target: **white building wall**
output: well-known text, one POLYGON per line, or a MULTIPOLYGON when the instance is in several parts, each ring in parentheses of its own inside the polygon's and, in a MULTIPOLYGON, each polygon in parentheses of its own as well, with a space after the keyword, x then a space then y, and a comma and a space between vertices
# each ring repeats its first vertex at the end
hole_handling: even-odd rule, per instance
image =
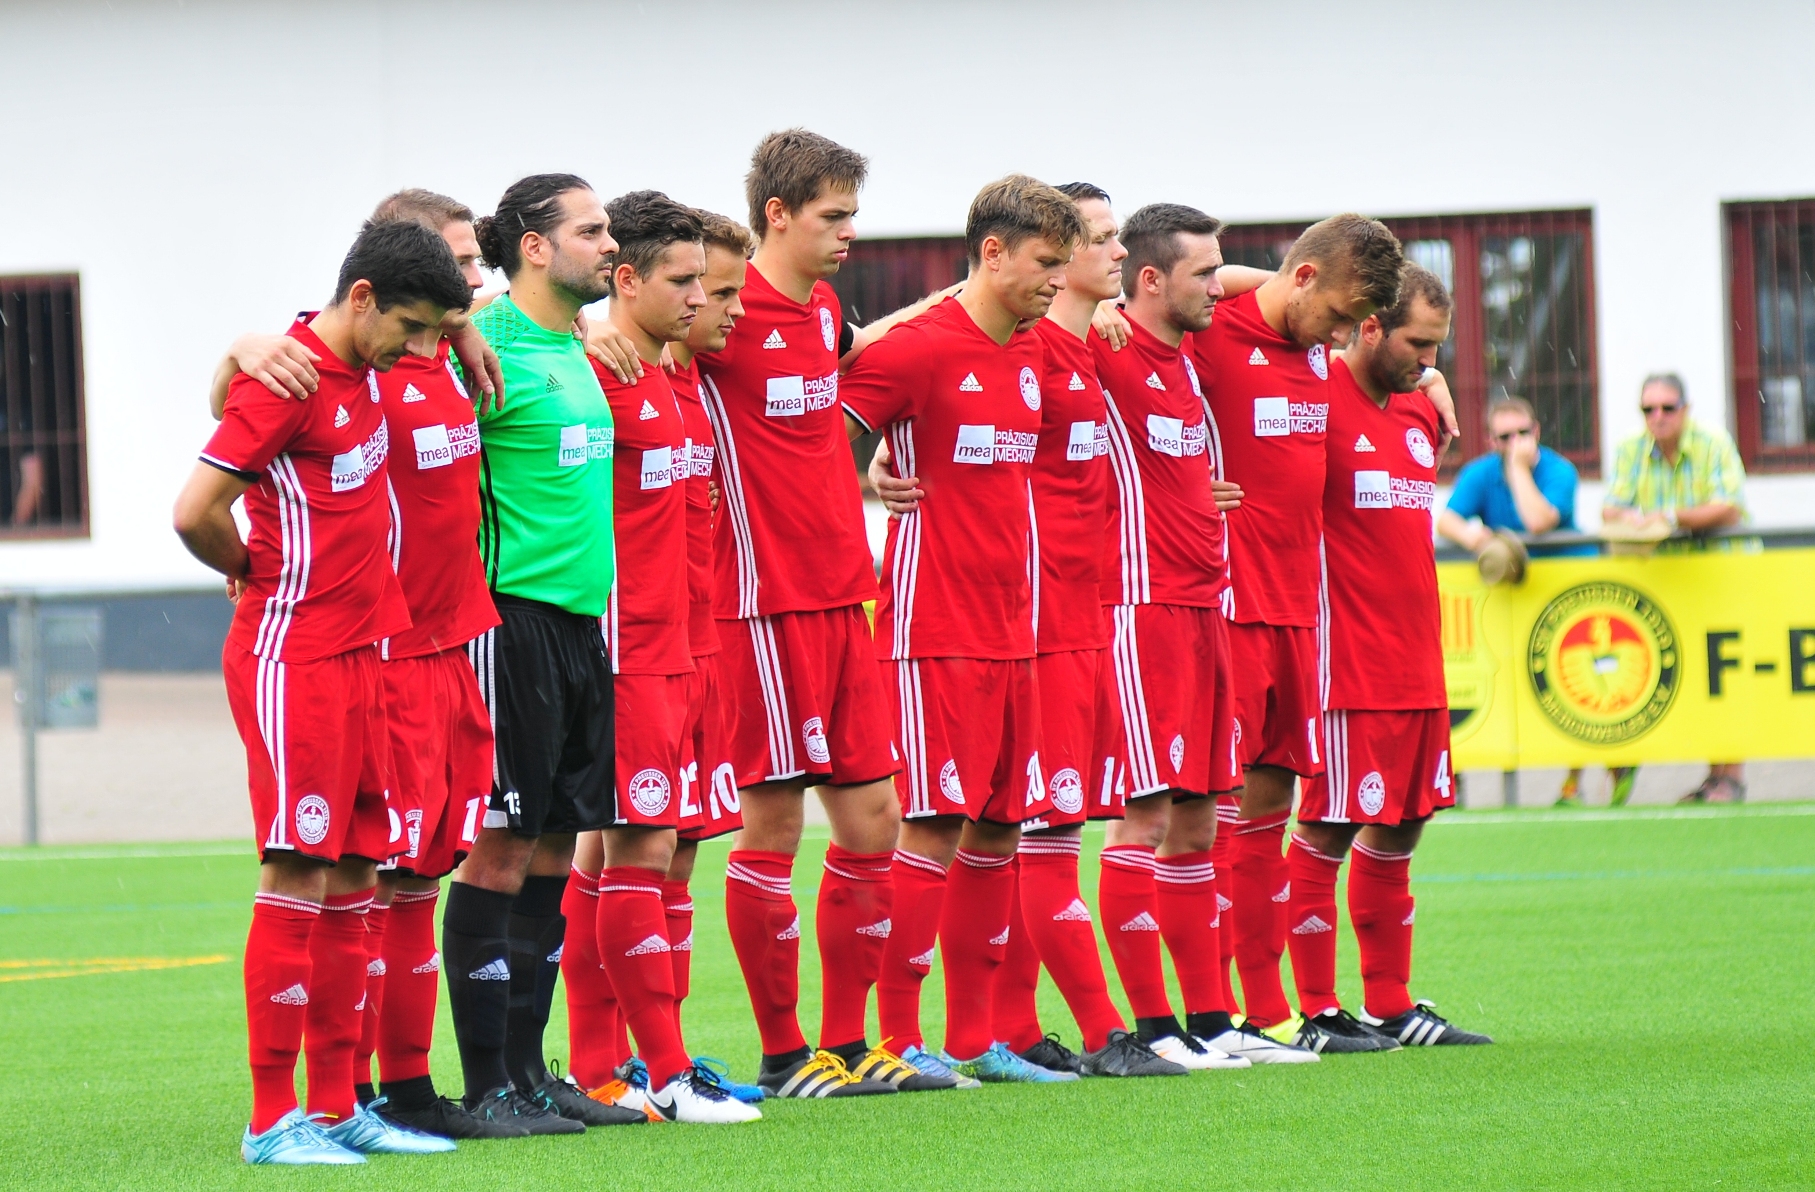
MULTIPOLYGON (((1815 9, 1803 0, 1738 0, 1732 3, 1289 3, 656 3, 112 3, 0 4, 0 273, 75 270, 83 277, 92 539, 0 545, 0 583, 153 583, 204 577, 168 531, 168 506, 210 428, 202 400, 214 360, 238 330, 281 327, 294 310, 323 301, 358 222, 382 194, 409 184, 446 191, 482 210, 521 173, 571 169, 607 195, 654 185, 690 202, 740 214, 742 173, 752 144, 767 130, 801 122, 868 153, 874 162, 859 227, 871 235, 956 231, 976 186, 1011 169, 1105 185, 1125 213, 1147 200, 1184 200, 1238 221, 1314 216, 1344 208, 1403 215, 1586 206, 1594 208, 1604 450, 1637 429, 1636 382, 1655 368, 1682 371, 1700 417, 1728 423, 1721 200, 1815 195, 1815 157, 1805 149, 1815 103, 1806 67, 1815 9)), ((1760 524, 1815 521, 1815 476, 1757 478, 1750 497, 1760 524)))

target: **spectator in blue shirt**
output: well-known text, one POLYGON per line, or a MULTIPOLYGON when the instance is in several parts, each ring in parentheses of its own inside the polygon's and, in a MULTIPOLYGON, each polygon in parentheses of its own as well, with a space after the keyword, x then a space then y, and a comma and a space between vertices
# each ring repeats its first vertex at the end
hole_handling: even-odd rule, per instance
MULTIPOLYGON (((1440 535, 1477 554, 1495 530, 1537 534, 1557 529, 1576 530, 1574 515, 1578 477, 1575 465, 1540 443, 1540 426, 1530 403, 1521 397, 1505 396, 1492 402, 1486 415, 1493 452, 1470 461, 1459 472, 1446 507, 1438 516, 1436 527, 1440 535)), ((1533 555, 1546 553, 1539 547, 1533 555)))

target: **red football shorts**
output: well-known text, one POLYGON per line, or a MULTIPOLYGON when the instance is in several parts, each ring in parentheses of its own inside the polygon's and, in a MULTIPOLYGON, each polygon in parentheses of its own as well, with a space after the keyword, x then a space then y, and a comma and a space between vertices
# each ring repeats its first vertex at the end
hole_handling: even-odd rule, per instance
POLYGON ((1188 796, 1203 796, 1238 789, 1242 784, 1235 756, 1235 728, 1226 624, 1219 610, 1176 605, 1148 604, 1110 607, 1114 635, 1112 658, 1119 716, 1121 759, 1129 800, 1168 790, 1188 796))
POLYGON ((1040 818, 1039 827, 1072 826, 1090 819, 1121 818, 1125 802, 1125 782, 1117 782, 1122 732, 1115 705, 1115 687, 1109 649, 1041 653, 1035 660, 1041 711, 1040 757, 1052 810, 1040 818))
POLYGON ((729 759, 729 733, 719 669, 719 653, 693 657, 695 671, 688 677, 689 708, 687 730, 684 737, 679 820, 679 838, 690 840, 710 839, 743 827, 735 768, 729 759))
POLYGON ((720 622, 722 683, 731 735, 730 752, 739 788, 770 781, 800 779, 807 785, 853 785, 877 781, 895 774, 901 768, 890 747, 889 706, 877 669, 869 621, 860 603, 826 610, 802 611, 720 622))
POLYGON ((1322 772, 1324 767, 1319 730, 1321 707, 1318 682, 1316 629, 1230 622, 1227 626, 1234 682, 1239 754, 1243 768, 1272 765, 1306 778, 1322 772))
POLYGON ((402 819, 405 849, 394 861, 398 869, 423 878, 439 878, 451 872, 470 851, 483 818, 493 773, 493 738, 491 725, 470 660, 462 649, 440 653, 385 661, 380 665, 395 778, 391 806, 402 819))
POLYGON ((954 816, 1014 825, 1050 814, 1052 806, 1042 774, 1039 752, 1040 713, 1034 659, 999 661, 958 658, 882 661, 882 672, 893 682, 902 765, 895 782, 905 818, 954 816))
POLYGON ((675 675, 618 675, 613 678, 615 730, 614 824, 677 828, 680 820, 683 760, 686 749, 692 672, 675 675))
POLYGON ((1447 709, 1404 711, 1331 710, 1323 715, 1326 773, 1305 783, 1296 817, 1304 822, 1397 824, 1425 819, 1437 811, 1455 806, 1450 756, 1450 723, 1447 709))
POLYGON ((247 751, 250 798, 262 857, 288 852, 333 863, 348 855, 383 862, 403 849, 403 830, 389 807, 390 764, 383 689, 377 647, 367 646, 313 662, 275 662, 255 655, 229 640, 223 649, 223 669, 231 711, 247 751))

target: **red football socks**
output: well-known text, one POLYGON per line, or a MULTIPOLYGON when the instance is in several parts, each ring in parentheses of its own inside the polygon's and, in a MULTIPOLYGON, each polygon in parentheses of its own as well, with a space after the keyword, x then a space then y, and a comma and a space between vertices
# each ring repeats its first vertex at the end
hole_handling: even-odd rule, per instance
MULTIPOLYGON (((1085 1051, 1096 1050, 1106 1045, 1109 1031, 1123 1028, 1122 1018, 1111 1001, 1090 913, 1080 894, 1078 866, 1082 839, 1076 835, 1024 835, 1018 851, 1019 906, 1027 937, 1064 997, 1082 1033, 1085 1051)), ((1011 933, 1009 965, 1018 947, 1011 933)), ((1037 1018, 1033 1023, 1036 1036, 1030 1043, 1039 1039, 1037 1018)), ((997 975, 999 988, 1007 970, 997 975)), ((1032 988, 1028 989, 1028 1005, 1032 1007, 1032 988)))
POLYGON ((1282 845, 1289 812, 1236 823, 1234 842, 1232 912, 1225 925, 1227 935, 1232 935, 1235 961, 1239 972, 1246 1015, 1257 1026, 1265 1028, 1291 1019, 1292 1011, 1281 981, 1281 958, 1285 948, 1287 903, 1290 893, 1290 877, 1282 845))
POLYGON ((1136 1019, 1172 1017, 1161 963, 1160 932, 1154 876, 1156 864, 1153 848, 1133 845, 1105 846, 1100 855, 1099 905, 1110 952, 1136 1019))
POLYGON ((1015 895, 1013 857, 960 849, 949 873, 947 892, 938 928, 945 971, 946 1011, 946 1051, 960 1059, 976 1059, 994 1043, 991 1001, 995 974, 1003 960, 1010 935, 1010 914, 1015 895))
POLYGON ((1155 858, 1156 915, 1162 937, 1175 965, 1187 1015, 1225 1011, 1217 970, 1221 959, 1215 888, 1215 871, 1209 850, 1155 858))
POLYGON ((596 931, 600 956, 643 1060, 648 1065, 651 1087, 658 1089, 692 1065, 676 1026, 674 978, 661 895, 662 873, 633 866, 607 867, 600 876, 596 931))
POLYGON ((1291 893, 1287 906, 1288 940, 1301 1012, 1308 1018, 1340 1005, 1336 992, 1336 914, 1335 887, 1342 860, 1317 851, 1294 833, 1287 854, 1291 893))
POLYGON ((387 971, 383 950, 389 916, 388 905, 374 901, 367 912, 365 941, 367 957, 365 1000, 360 1039, 355 1049, 353 1067, 355 1084, 371 1084, 371 1065, 382 1023, 382 1011, 387 983, 387 971))
POLYGON ((420 891, 399 890, 393 899, 384 935, 385 995, 377 1047, 381 1084, 391 1084, 427 1076, 440 980, 440 957, 436 946, 435 913, 439 889, 420 891))
POLYGON ((897 849, 892 860, 892 930, 884 948, 877 984, 881 1045, 899 1054, 910 1046, 923 1046, 919 1015, 921 985, 931 969, 948 880, 945 868, 931 859, 897 849))
POLYGON ((820 1043, 825 1048, 845 1046, 865 1039, 865 1016, 870 990, 876 981, 886 944, 892 932, 892 852, 869 854, 854 853, 833 842, 827 848, 816 910, 816 932, 822 970, 822 1012, 820 1043))
POLYGON ((1031 936, 1026 928, 1022 903, 1019 893, 1019 858, 1015 863, 1017 892, 1010 905, 1009 935, 1002 962, 995 974, 991 1010, 994 1040, 1005 1043, 1016 1052, 1026 1051, 1044 1036, 1037 1014, 1037 989, 1041 961, 1031 936))
POLYGON ((568 1010, 570 1072, 582 1087, 589 1090, 607 1083, 624 1056, 616 1054, 614 1042, 621 1030, 619 1009, 610 979, 601 964, 597 920, 599 902, 598 877, 572 867, 561 906, 566 925, 560 962, 568 1010))
POLYGON ((328 896, 310 939, 311 974, 305 1024, 305 1065, 307 1072, 307 1112, 326 1114, 331 1123, 349 1117, 354 1111, 353 1056, 360 1037, 364 1008, 367 961, 366 942, 366 913, 372 901, 372 888, 352 893, 328 896))
POLYGON ((1364 995, 1362 1008, 1378 1019, 1392 1019, 1412 1009, 1413 1003, 1408 992, 1415 907, 1409 884, 1410 853, 1388 853, 1370 849, 1358 842, 1354 846, 1347 894, 1350 918, 1358 940, 1364 995))
POLYGON ((786 853, 736 849, 728 854, 726 877, 726 909, 728 930, 748 989, 764 1055, 784 1055, 800 1051, 807 1045, 798 1023, 800 922, 789 884, 794 858, 786 853))
POLYGON ((294 1085, 296 1061, 302 1042, 311 981, 310 939, 322 912, 319 904, 276 894, 260 893, 255 898, 244 963, 250 1059, 253 1086, 252 1133, 261 1134, 297 1105, 294 1085))
POLYGON ((1210 854, 1216 873, 1215 885, 1218 915, 1217 921, 1219 948, 1218 975, 1220 990, 1224 1005, 1230 1014, 1239 1013, 1240 1006, 1231 981, 1234 955, 1233 892, 1233 868, 1235 829, 1239 814, 1238 800, 1218 797, 1218 831, 1210 854))
POLYGON ((686 881, 665 880, 661 887, 667 937, 671 942, 670 958, 673 976, 676 1030, 681 1030, 681 1006, 690 991, 690 974, 693 945, 693 904, 686 881))

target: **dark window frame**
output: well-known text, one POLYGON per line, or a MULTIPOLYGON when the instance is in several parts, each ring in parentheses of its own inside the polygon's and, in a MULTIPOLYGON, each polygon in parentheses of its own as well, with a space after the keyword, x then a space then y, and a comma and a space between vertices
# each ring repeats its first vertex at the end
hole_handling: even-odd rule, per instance
MULTIPOLYGON (((1760 315, 1757 299, 1757 233, 1764 228, 1796 232, 1805 227, 1815 227, 1815 198, 1766 201, 1738 201, 1721 204, 1728 280, 1729 371, 1736 445, 1747 471, 1762 473, 1803 473, 1815 471, 1815 428, 1805 428, 1805 443, 1798 445, 1776 445, 1763 443, 1763 380, 1760 358, 1760 315)), ((1805 374, 1815 367, 1815 359, 1805 359, 1805 374)))
POLYGON ((89 538, 90 521, 83 342, 79 275, 69 274, 0 275, 0 408, 4 429, 0 431, 0 486, 0 541, 89 538), (12 517, 18 478, 18 460, 29 452, 52 458, 46 469, 45 502, 59 513, 55 521, 15 527, 12 517))

